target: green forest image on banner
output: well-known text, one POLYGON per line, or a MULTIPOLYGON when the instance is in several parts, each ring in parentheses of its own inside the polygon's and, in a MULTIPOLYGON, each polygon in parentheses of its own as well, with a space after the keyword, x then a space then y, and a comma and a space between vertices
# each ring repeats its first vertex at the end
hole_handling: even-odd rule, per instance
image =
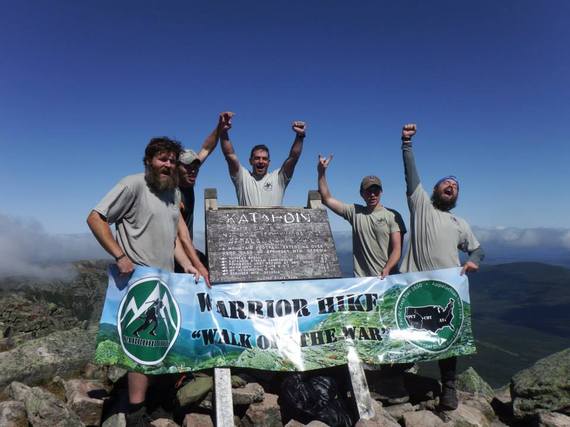
POLYGON ((95 363, 117 365, 130 370, 150 374, 176 373, 216 367, 239 367, 278 371, 304 371, 347 364, 347 353, 356 354, 363 363, 374 365, 434 360, 475 353, 475 348, 471 328, 469 289, 467 275, 460 275, 460 268, 392 275, 382 279, 376 277, 300 280, 221 284, 208 288, 202 279, 197 283, 192 275, 170 273, 147 267, 137 267, 127 282, 112 267, 109 271, 109 283, 98 334, 95 363))

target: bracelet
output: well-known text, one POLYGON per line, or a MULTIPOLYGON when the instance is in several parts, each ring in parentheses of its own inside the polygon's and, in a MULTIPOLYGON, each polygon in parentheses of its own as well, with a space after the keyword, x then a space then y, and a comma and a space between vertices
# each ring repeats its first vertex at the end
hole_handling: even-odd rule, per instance
POLYGON ((117 257, 115 257, 115 261, 117 262, 123 258, 127 256, 126 255, 124 252, 123 254, 117 257))

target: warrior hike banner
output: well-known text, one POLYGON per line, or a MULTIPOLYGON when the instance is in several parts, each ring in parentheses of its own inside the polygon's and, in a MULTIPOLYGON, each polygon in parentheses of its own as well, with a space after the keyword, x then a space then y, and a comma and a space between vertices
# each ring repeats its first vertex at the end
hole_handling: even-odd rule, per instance
POLYGON ((373 365, 433 360, 474 353, 475 349, 471 328, 470 306, 467 276, 459 276, 460 268, 388 276, 383 280, 373 277, 222 284, 209 289, 202 280, 196 284, 191 275, 168 273, 153 268, 137 267, 127 284, 111 269, 109 273, 109 283, 98 334, 95 361, 101 364, 120 365, 130 370, 153 374, 174 373, 216 367, 243 367, 277 371, 302 371, 347 364, 347 354, 356 355, 364 363, 373 365))

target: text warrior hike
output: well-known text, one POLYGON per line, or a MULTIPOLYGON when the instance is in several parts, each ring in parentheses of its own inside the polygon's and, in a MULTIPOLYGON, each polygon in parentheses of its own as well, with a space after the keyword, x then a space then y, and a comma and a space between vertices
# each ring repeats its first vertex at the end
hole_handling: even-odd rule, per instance
MULTIPOLYGON (((223 317, 234 319, 269 318, 281 317, 293 314, 295 314, 299 317, 310 316, 311 314, 308 308, 308 301, 302 298, 271 300, 245 300, 247 301, 235 300, 231 301, 219 300, 213 302, 208 294, 204 293, 198 293, 196 294, 201 312, 211 311, 214 304, 217 312, 223 317)), ((318 314, 328 314, 336 312, 369 312, 374 310, 377 304, 378 294, 374 293, 365 293, 361 294, 353 294, 319 297, 316 298, 318 314)))

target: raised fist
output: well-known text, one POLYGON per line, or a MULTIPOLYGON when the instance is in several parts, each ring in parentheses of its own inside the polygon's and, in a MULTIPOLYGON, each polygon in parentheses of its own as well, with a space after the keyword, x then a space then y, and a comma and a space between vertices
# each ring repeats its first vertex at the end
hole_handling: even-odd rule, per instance
POLYGON ((406 124, 403 126, 402 133, 402 141, 407 142, 411 141, 412 137, 416 134, 416 124, 406 124))
POLYGON ((305 136, 306 129, 306 125, 305 122, 301 121, 294 121, 292 124, 292 128, 297 135, 301 136, 305 136))

